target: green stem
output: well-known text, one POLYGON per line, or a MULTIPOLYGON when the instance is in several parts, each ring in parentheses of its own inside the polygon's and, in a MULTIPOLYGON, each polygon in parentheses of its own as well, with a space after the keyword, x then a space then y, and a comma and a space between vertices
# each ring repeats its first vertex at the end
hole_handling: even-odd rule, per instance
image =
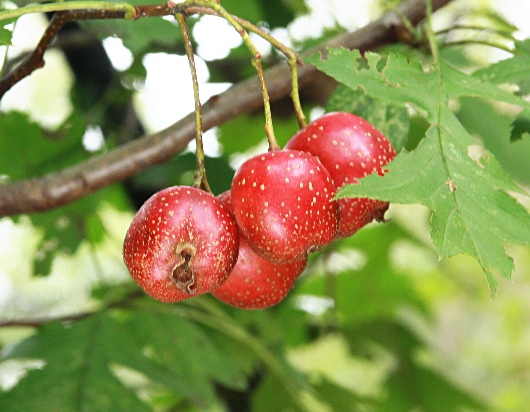
POLYGON ((431 0, 425 0, 426 4, 426 22, 427 20, 426 29, 427 37, 431 50, 433 56, 434 62, 438 70, 440 70, 440 61, 439 48, 437 43, 435 34, 432 28, 432 5, 431 0))
MULTIPOLYGON (((416 31, 413 25, 404 13, 402 13, 398 7, 393 4, 389 6, 390 10, 395 13, 404 27, 411 37, 413 39, 416 41, 418 40, 418 36, 416 31)), ((428 1, 430 0, 425 0, 428 1)))
POLYGON ((208 1, 204 1, 192 1, 193 5, 212 9, 221 17, 227 21, 238 33, 241 37, 243 41, 252 54, 252 64, 257 72, 264 105, 265 119, 265 131, 269 144, 269 151, 276 150, 280 148, 276 140, 274 133, 272 121, 272 115, 270 105, 270 100, 264 77, 264 73, 261 61, 261 54, 252 42, 247 32, 237 19, 217 3, 208 1))
POLYGON ((507 52, 513 54, 514 52, 513 50, 506 46, 496 43, 480 40, 463 40, 457 41, 444 43, 439 47, 442 48, 453 47, 457 46, 480 45, 487 46, 499 49, 507 52))
POLYGON ((503 30, 475 25, 457 25, 459 24, 434 32, 436 36, 443 35, 450 33, 456 30, 469 30, 481 32, 486 32, 496 34, 500 36, 505 37, 513 41, 513 33, 507 30, 503 30))
POLYGON ((125 19, 134 19, 136 11, 132 5, 125 3, 116 3, 92 1, 80 1, 76 2, 72 2, 50 3, 27 6, 11 10, 7 10, 0 12, 0 21, 14 19, 27 14, 36 13, 41 13, 76 10, 89 9, 119 11, 123 11, 125 14, 125 19))
POLYGON ((179 13, 174 16, 180 24, 183 35, 184 43, 189 64, 192 79, 195 107, 196 144, 196 156, 197 168, 194 183, 196 187, 200 187, 209 192, 212 193, 207 180, 205 167, 204 163, 205 159, 202 130, 202 108, 199 93, 199 87, 193 50, 185 15, 179 13))
POLYGON ((302 108, 299 93, 298 78, 298 74, 297 69, 298 59, 293 57, 288 59, 288 63, 290 68, 291 74, 291 79, 292 89, 290 94, 298 122, 300 128, 304 128, 307 124, 307 121, 302 108))
POLYGON ((285 45, 264 30, 248 21, 235 16, 233 17, 247 30, 257 34, 286 56, 291 73, 292 90, 290 95, 292 100, 295 112, 300 128, 306 127, 307 123, 304 113, 302 109, 299 94, 297 64, 303 65, 299 55, 296 52, 285 45))
POLYGON ((251 335, 244 329, 234 322, 227 316, 219 316, 216 309, 210 310, 209 306, 206 302, 203 306, 210 314, 195 310, 190 310, 181 306, 174 309, 178 314, 186 318, 203 324, 229 336, 250 348, 276 378, 289 394, 297 408, 301 411, 308 410, 302 401, 300 394, 300 390, 294 382, 292 378, 286 371, 283 365, 278 360, 274 354, 257 338, 251 335))
MULTIPOLYGON (((8 58, 8 54, 10 46, 11 45, 7 45, 5 48, 2 58, 2 62, 0 66, 0 78, 1 80, 4 76, 4 72, 8 58)), ((16 26, 16 20, 13 24, 13 32, 16 26)))

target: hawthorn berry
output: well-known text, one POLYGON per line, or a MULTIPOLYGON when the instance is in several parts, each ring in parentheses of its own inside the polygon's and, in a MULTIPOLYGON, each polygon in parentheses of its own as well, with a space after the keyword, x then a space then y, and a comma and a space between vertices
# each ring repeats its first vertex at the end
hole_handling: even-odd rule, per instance
POLYGON ((336 189, 327 170, 316 157, 304 152, 292 150, 275 150, 249 158, 235 173, 231 187, 231 196, 233 211, 238 226, 250 247, 261 257, 276 264, 294 262, 302 259, 309 253, 331 242, 337 233, 338 223, 338 204, 331 200, 336 189))
POLYGON ((146 201, 135 216, 126 234, 123 249, 124 262, 133 278, 146 293, 159 301, 168 302, 176 302, 208 292, 220 286, 227 278, 234 266, 238 256, 239 236, 237 227, 231 212, 212 195, 200 189, 186 186, 175 186, 159 191, 146 201))
MULTIPOLYGON (((310 123, 291 138, 284 148, 288 149, 305 151, 317 157, 330 173, 337 189, 346 184, 357 183, 358 179, 373 173, 384 174, 384 166, 394 158, 396 153, 393 147, 384 135, 365 120, 353 114, 344 112, 333 112, 324 115, 310 123)), ((339 228, 337 237, 341 238, 350 236, 362 227, 373 220, 383 221, 385 212, 388 207, 388 202, 365 198, 347 198, 338 200, 340 213, 339 228)))
MULTIPOLYGON (((305 269, 307 262, 307 257, 295 262, 282 264, 275 264, 260 257, 250 248, 244 238, 240 235, 239 252, 238 259, 234 268, 226 281, 217 289, 211 292, 218 300, 241 309, 264 309, 275 305, 285 299, 292 287, 295 281, 305 269)), ((218 197, 224 205, 230 208, 230 192, 226 191, 218 197)))

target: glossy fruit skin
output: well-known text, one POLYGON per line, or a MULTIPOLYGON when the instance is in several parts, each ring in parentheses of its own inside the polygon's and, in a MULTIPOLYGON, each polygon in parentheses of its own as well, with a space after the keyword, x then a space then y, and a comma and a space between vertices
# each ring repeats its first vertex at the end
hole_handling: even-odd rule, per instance
MULTIPOLYGON (((291 138, 285 147, 286 149, 301 150, 316 156, 329 171, 337 188, 346 184, 357 183, 358 179, 372 173, 384 174, 384 166, 392 160, 396 155, 394 148, 384 135, 365 120, 353 114, 342 112, 334 112, 326 114, 310 123, 291 138)), ((365 198, 339 199, 340 220, 337 238, 349 237, 362 227, 374 220, 383 221, 385 212, 388 207, 388 202, 365 198)))
POLYGON ((212 195, 200 189, 184 186, 175 186, 159 191, 146 201, 133 219, 125 237, 123 249, 124 262, 133 278, 148 295, 162 302, 175 302, 206 293, 220 286, 227 278, 234 266, 238 256, 239 238, 238 230, 231 212, 212 195))
MULTIPOLYGON (((219 288, 211 292, 217 299, 232 306, 242 309, 251 310, 268 308, 277 304, 285 299, 297 278, 303 273, 307 263, 307 257, 295 262, 282 264, 275 264, 259 257, 248 245, 241 235, 239 246, 239 255, 235 266, 228 278, 219 288)), ((230 193, 227 191, 217 197, 224 205, 230 208, 230 193)))
POLYGON ((231 195, 233 211, 238 226, 250 247, 261 257, 276 264, 286 263, 301 260, 309 253, 331 242, 337 233, 338 225, 338 203, 331 200, 336 189, 328 172, 317 158, 307 153, 291 150, 276 150, 255 156, 244 162, 234 175, 231 187, 231 195))
POLYGON ((245 310, 264 309, 276 305, 286 298, 296 280, 303 272, 307 263, 307 257, 295 262, 280 264, 275 264, 259 257, 248 245, 241 235, 238 261, 228 278, 219 288, 211 292, 217 299, 232 306, 245 310))

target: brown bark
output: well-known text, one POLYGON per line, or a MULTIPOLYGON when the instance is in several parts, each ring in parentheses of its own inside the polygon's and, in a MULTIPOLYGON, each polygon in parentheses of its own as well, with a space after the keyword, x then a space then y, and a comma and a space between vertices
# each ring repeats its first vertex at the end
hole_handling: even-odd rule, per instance
MULTIPOLYGON (((148 167, 166 161, 179 152, 185 149, 195 135, 195 118, 193 112, 171 126, 157 133, 143 137, 103 154, 63 170, 40 177, 14 182, 0 188, 0 217, 17 214, 48 210, 74 201, 103 187, 130 177, 148 167)), ((207 130, 245 113, 259 109, 263 103, 260 87, 257 78, 251 78, 236 84, 220 95, 213 97, 203 105, 203 128, 207 130)), ((372 50, 382 45, 399 41, 403 28, 395 12, 387 12, 380 18, 357 31, 340 35, 314 49, 306 51, 305 56, 320 50, 325 52, 326 47, 345 47, 349 49, 372 50)), ((265 76, 271 100, 281 99, 290 93, 290 75, 288 65, 283 62, 266 71, 265 76)), ((407 0, 398 7, 400 11, 414 26, 425 18, 425 0, 407 0)), ((299 85, 301 90, 311 84, 319 72, 313 67, 307 64, 299 68, 299 85)), ((433 11, 438 9, 452 0, 433 0, 433 11)))

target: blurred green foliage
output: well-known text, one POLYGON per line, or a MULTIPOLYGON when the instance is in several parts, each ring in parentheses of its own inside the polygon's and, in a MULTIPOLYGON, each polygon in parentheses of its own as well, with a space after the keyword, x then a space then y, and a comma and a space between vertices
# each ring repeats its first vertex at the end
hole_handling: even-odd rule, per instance
MULTIPOLYGON (((486 231, 481 240, 498 243, 516 263, 512 283, 500 278, 497 297, 492 302, 478 262, 462 254, 441 261, 430 236, 428 208, 416 205, 391 205, 386 224, 371 224, 348 239, 338 240, 312 256, 307 268, 284 303, 263 311, 244 311, 224 305, 208 295, 173 305, 160 304, 145 296, 129 278, 121 259, 122 238, 136 208, 150 195, 163 187, 193 183, 194 154, 185 150, 166 163, 148 168, 133 178, 58 209, 0 221, 0 322, 9 322, 0 331, 0 411, 271 411, 294 410, 325 411, 526 411, 530 400, 530 330, 526 327, 530 313, 530 252, 528 247, 505 245, 504 239, 489 239, 491 226, 503 226, 484 218, 475 223, 486 231), (16 326, 18 320, 36 320, 37 325, 16 326)), ((477 64, 464 47, 441 49, 445 71, 422 71, 419 63, 432 64, 431 55, 410 45, 394 45, 381 50, 382 62, 399 62, 381 77, 381 65, 361 74, 357 90, 352 89, 352 73, 359 63, 342 52, 328 62, 347 85, 339 85, 325 109, 350 111, 364 117, 386 133, 405 159, 420 150, 429 128, 447 126, 438 117, 440 105, 429 106, 436 91, 449 93, 448 106, 474 143, 484 145, 490 159, 499 161, 491 179, 479 183, 530 184, 527 114, 482 96, 507 81, 517 92, 496 91, 512 103, 528 95, 528 41, 517 42, 514 57, 495 64, 477 64), (418 111, 407 104, 411 101, 428 103, 418 111), (403 88, 389 86, 396 78, 403 88), (412 73, 407 58, 416 62, 412 73), (472 79, 455 68, 474 74, 472 79), (488 82, 481 91, 478 82, 488 82)), ((13 111, 0 113, 0 183, 41 176, 96 155, 82 145, 86 125, 98 121, 106 132, 105 151, 122 143, 121 128, 131 127, 123 110, 146 77, 141 58, 152 52, 182 53, 180 32, 172 21, 155 18, 135 21, 98 21, 82 23, 83 29, 100 38, 117 35, 133 54, 134 62, 127 71, 114 73, 117 78, 88 118, 74 98, 74 111, 57 130, 47 130, 23 113, 13 111)), ((235 158, 251 154, 264 140, 262 112, 238 116, 215 130, 221 149, 218 157, 206 157, 207 177, 216 195, 230 187, 235 158)), ((310 9, 302 0, 222 0, 223 6, 237 15, 270 28, 284 27, 310 9)), ((254 73, 244 49, 236 47, 224 61, 209 62, 210 81, 237 81, 254 73)), ((289 111, 274 117, 275 130, 281 146, 297 131, 297 122, 289 111)), ((485 7, 477 14, 509 34, 515 28, 485 7)), ((427 173, 424 186, 409 188, 405 199, 417 204, 436 176, 427 173)), ((309 38, 296 46, 305 47, 342 29, 336 24, 323 30, 320 39, 309 38)), ((412 157, 404 184, 425 172, 412 157)), ((466 253, 470 245, 456 242, 455 250, 466 253)), ((473 181, 468 169, 462 168, 463 182, 473 181)), ((494 213, 501 213, 507 203, 491 205, 494 213)), ((0 27, 0 41, 7 42, 9 37, 0 27)), ((471 162, 467 152, 456 151, 467 162, 471 162)), ((446 141, 458 147, 457 135, 446 141)), ((397 182, 385 189, 397 192, 397 182)), ((128 139, 142 135, 141 127, 128 139)), ((480 190, 476 203, 485 202, 480 190)), ((489 187, 490 194, 504 186, 489 187)), ((529 218, 522 218, 521 232, 529 218)))

